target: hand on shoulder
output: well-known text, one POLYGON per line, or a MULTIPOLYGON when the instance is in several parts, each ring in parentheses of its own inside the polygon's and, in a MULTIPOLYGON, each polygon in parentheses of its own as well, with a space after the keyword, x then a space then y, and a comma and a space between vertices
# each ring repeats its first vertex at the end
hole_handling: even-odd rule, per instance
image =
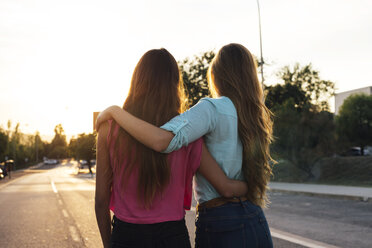
POLYGON ((101 126, 108 121, 108 120, 113 119, 113 110, 114 112, 117 108, 121 109, 120 107, 116 105, 112 105, 104 110, 105 111, 100 112, 97 118, 96 123, 96 131, 98 132, 101 126))

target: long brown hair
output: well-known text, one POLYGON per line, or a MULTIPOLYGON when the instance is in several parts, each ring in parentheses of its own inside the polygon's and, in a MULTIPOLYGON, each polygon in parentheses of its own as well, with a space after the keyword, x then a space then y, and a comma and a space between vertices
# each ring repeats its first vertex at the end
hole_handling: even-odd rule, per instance
POLYGON ((238 134, 243 146, 243 163, 242 168, 245 179, 248 185, 249 192, 247 196, 250 201, 256 204, 264 207, 268 201, 266 194, 267 185, 272 173, 271 163, 273 161, 270 155, 269 146, 272 141, 272 114, 264 104, 263 91, 257 77, 256 63, 251 53, 243 46, 239 44, 229 44, 222 47, 212 62, 208 74, 208 79, 212 95, 217 95, 229 97, 233 103, 237 111, 238 119, 238 134))
MULTIPOLYGON (((152 49, 143 55, 136 66, 132 76, 129 93, 124 103, 123 108, 133 115, 143 120, 159 127, 164 124, 172 118, 182 112, 185 101, 183 88, 177 63, 173 56, 165 49, 152 49)), ((114 173, 123 173, 122 188, 124 188, 129 177, 131 176, 135 169, 138 174, 138 184, 137 191, 138 200, 143 203, 144 207, 149 208, 157 192, 162 192, 169 183, 170 177, 170 168, 167 162, 167 155, 153 151, 140 143, 127 133, 124 129, 120 128, 117 139, 114 141, 115 151, 114 156, 116 164, 114 173), (124 158, 126 166, 122 169, 124 158)), ((111 131, 116 126, 116 122, 112 122, 111 131)))

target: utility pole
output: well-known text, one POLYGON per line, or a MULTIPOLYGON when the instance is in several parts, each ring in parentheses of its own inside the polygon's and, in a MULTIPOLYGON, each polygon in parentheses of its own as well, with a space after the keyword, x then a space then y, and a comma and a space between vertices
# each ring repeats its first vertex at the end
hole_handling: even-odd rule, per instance
POLYGON ((264 81, 263 68, 264 62, 263 58, 262 45, 262 39, 261 26, 261 22, 260 9, 259 0, 257 0, 258 13, 259 25, 259 29, 260 45, 260 59, 259 64, 261 71, 261 79, 262 87, 264 90, 264 81))

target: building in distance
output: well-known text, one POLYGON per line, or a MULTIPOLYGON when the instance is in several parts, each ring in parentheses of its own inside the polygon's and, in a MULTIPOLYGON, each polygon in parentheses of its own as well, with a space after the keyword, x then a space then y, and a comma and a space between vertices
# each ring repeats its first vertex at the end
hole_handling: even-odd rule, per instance
POLYGON ((356 89, 335 94, 335 115, 338 115, 339 110, 343 103, 345 99, 354 94, 361 94, 372 95, 372 86, 368 86, 370 87, 367 87, 356 89))

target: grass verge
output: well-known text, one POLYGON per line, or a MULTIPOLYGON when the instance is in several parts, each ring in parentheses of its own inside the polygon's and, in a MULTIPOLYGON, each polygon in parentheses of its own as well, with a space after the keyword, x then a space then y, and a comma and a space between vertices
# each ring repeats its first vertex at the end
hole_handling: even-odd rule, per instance
POLYGON ((359 186, 372 187, 372 156, 364 156, 362 157, 335 157, 325 158, 321 160, 314 166, 313 170, 314 178, 309 179, 306 173, 299 169, 290 162, 282 160, 274 166, 272 181, 281 182, 304 183, 326 184, 337 185, 359 186))

